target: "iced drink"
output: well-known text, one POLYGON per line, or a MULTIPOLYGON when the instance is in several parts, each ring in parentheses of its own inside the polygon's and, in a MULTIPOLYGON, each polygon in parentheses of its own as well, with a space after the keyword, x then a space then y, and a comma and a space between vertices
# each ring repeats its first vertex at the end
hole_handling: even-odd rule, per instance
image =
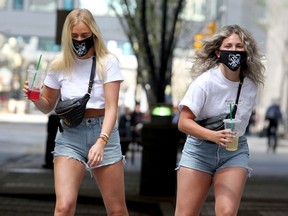
POLYGON ((33 69, 29 69, 28 72, 28 83, 29 87, 28 94, 28 99, 32 101, 36 101, 39 100, 42 83, 43 72, 41 71, 37 71, 33 69))
POLYGON ((242 120, 236 119, 224 119, 224 121, 225 129, 229 129, 234 132, 236 132, 235 136, 226 148, 226 150, 231 151, 236 151, 238 149, 238 145, 239 137, 238 132, 241 121, 242 120))
POLYGON ((236 151, 238 148, 238 144, 239 138, 237 134, 232 140, 231 144, 230 142, 227 148, 226 146, 226 150, 231 151, 236 151))
POLYGON ((40 97, 40 90, 30 90, 29 88, 28 93, 28 98, 32 101, 38 101, 40 97))

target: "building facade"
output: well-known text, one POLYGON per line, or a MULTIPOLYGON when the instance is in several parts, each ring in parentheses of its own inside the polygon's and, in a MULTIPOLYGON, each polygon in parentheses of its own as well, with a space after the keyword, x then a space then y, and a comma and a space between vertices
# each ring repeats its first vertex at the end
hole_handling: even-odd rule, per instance
MULTIPOLYGON (((285 58, 285 51, 287 47, 287 31, 283 31, 284 27, 288 25, 286 16, 288 7, 285 0, 270 1, 264 0, 243 0, 239 1, 231 0, 187 0, 183 16, 185 23, 175 54, 175 58, 173 62, 172 93, 174 97, 173 103, 176 105, 182 97, 188 86, 191 81, 189 71, 191 65, 187 60, 193 52, 193 48, 194 36, 201 31, 206 31, 208 23, 212 22, 216 23, 218 28, 228 24, 237 24, 244 27, 253 34, 263 52, 267 57, 265 63, 267 66, 267 80, 264 88, 260 90, 257 102, 257 109, 259 114, 263 116, 264 111, 273 98, 281 98, 281 106, 287 114, 287 94, 288 90, 287 79, 287 58, 285 58), (173 84, 178 87, 174 89, 173 84)), ((109 50, 117 55, 120 60, 122 69, 125 77, 125 81, 122 86, 121 102, 133 108, 133 101, 126 98, 135 98, 136 84, 136 74, 137 62, 126 36, 121 27, 120 23, 108 6, 106 0, 97 0, 97 8, 94 1, 65 0, 0 0, 0 76, 7 61, 3 55, 8 50, 7 43, 9 43, 10 49, 13 49, 13 44, 18 43, 19 48, 14 51, 21 49, 23 59, 18 61, 21 66, 25 65, 25 62, 36 62, 41 54, 43 54, 43 59, 48 63, 60 49, 60 46, 55 43, 57 32, 57 12, 63 10, 69 10, 79 7, 85 7, 92 11, 103 35, 105 41, 109 50)), ((7 70, 18 71, 17 65, 10 63, 7 70)))

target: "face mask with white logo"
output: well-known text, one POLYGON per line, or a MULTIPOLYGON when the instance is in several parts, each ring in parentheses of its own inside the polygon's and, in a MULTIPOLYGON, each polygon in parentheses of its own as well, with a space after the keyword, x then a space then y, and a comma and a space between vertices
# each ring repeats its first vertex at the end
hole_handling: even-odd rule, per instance
POLYGON ((74 51, 77 56, 81 57, 85 56, 90 49, 94 44, 93 35, 92 36, 83 40, 79 41, 72 39, 73 47, 74 47, 74 51))
POLYGON ((219 59, 221 63, 225 64, 229 69, 233 71, 237 71, 237 69, 241 66, 246 63, 247 55, 246 51, 236 51, 220 50, 220 55, 219 59))

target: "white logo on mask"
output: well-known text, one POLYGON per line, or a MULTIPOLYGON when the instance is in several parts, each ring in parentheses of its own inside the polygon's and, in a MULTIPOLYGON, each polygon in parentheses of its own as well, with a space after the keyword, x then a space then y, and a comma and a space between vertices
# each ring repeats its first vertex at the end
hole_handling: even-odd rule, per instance
POLYGON ((85 42, 80 44, 75 43, 75 47, 77 54, 81 56, 82 55, 87 53, 85 42))
POLYGON ((227 59, 229 59, 229 63, 228 64, 233 68, 238 67, 239 64, 240 66, 241 59, 241 55, 239 54, 229 54, 229 58, 227 59))

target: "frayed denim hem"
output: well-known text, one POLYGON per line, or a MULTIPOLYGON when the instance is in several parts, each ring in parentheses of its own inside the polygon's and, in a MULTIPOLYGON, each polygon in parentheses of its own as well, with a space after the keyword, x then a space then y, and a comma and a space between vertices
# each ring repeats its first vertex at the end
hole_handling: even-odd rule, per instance
POLYGON ((92 179, 93 175, 92 170, 98 168, 109 165, 114 164, 122 160, 123 164, 126 165, 126 158, 123 154, 120 159, 115 161, 110 162, 105 164, 101 164, 96 166, 90 167, 89 166, 86 162, 83 162, 85 166, 85 169, 90 172, 91 177, 92 179))

